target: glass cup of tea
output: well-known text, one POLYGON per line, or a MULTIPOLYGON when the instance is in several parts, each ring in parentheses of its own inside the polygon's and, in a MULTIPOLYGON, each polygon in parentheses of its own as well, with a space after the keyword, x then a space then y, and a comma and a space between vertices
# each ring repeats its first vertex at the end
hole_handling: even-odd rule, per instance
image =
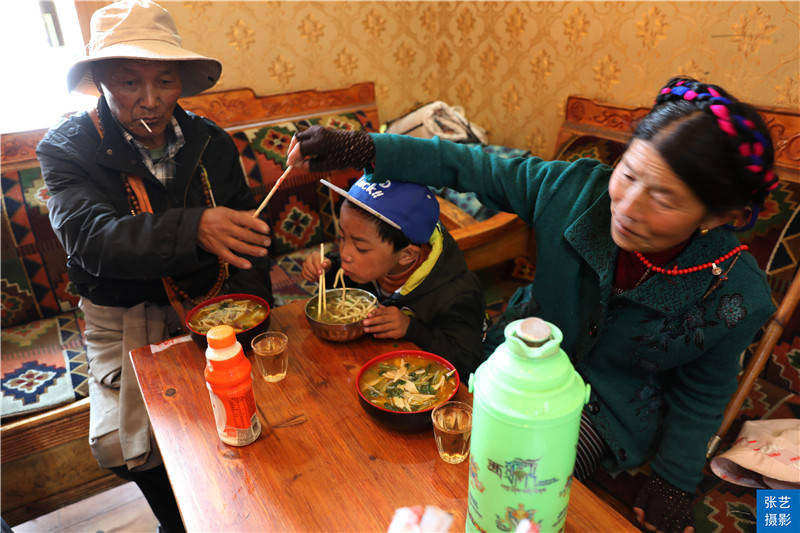
POLYGON ((288 362, 288 356, 287 352, 288 338, 284 333, 277 331, 266 331, 258 335, 252 339, 251 344, 255 364, 259 371, 262 378, 268 382, 278 382, 285 378, 287 372, 288 362))
POLYGON ((457 401, 448 401, 436 407, 431 414, 433 423, 434 435, 440 457, 446 462, 453 464, 458 464, 465 460, 469 453, 469 446, 472 422, 472 409, 470 405, 457 401))

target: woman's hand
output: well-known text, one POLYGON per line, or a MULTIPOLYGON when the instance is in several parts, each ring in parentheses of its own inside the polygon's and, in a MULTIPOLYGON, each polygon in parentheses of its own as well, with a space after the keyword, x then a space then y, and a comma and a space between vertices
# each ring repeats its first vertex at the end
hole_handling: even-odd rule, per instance
POLYGON ((633 509, 638 522, 648 531, 655 531, 659 533, 694 533, 695 529, 692 511, 692 498, 690 494, 670 484, 657 474, 653 473, 640 490, 636 498, 633 509))
POLYGON ((351 168, 361 169, 372 165, 375 157, 375 146, 369 134, 363 130, 351 131, 323 127, 316 125, 296 134, 290 142, 287 160, 287 165, 314 172, 351 168))
POLYGON ((319 253, 310 253, 305 258, 302 269, 302 277, 309 282, 317 282, 322 274, 330 269, 332 262, 328 259, 321 260, 319 253))
POLYGON ((269 226, 263 220, 252 216, 254 211, 239 211, 224 207, 217 207, 204 210, 199 222, 196 237, 198 245, 207 251, 218 256, 233 266, 243 269, 250 269, 252 264, 240 255, 247 255, 261 257, 266 255, 271 241, 268 235, 270 230, 269 226))
POLYGON ((410 322, 410 317, 401 311, 398 307, 377 305, 379 306, 369 313, 363 322, 365 332, 373 334, 375 338, 398 339, 404 337, 408 329, 410 322))

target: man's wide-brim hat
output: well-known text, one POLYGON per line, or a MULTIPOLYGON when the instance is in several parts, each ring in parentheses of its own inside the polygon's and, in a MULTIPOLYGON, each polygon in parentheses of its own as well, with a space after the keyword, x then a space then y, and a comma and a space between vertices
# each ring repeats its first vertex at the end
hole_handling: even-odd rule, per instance
POLYGON ((124 0, 106 6, 96 11, 92 16, 90 26, 90 38, 87 57, 76 62, 69 70, 67 76, 68 90, 98 95, 92 74, 92 63, 110 59, 131 59, 181 62, 182 96, 195 95, 213 86, 220 77, 222 66, 220 61, 184 49, 172 17, 164 8, 149 0, 124 0))

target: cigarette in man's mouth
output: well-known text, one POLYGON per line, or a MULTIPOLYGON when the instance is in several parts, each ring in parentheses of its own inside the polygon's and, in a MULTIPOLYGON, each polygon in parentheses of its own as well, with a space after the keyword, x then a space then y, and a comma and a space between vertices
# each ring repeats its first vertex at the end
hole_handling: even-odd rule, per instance
POLYGON ((151 129, 146 122, 142 119, 140 119, 140 121, 145 128, 149 133, 152 133, 152 131, 151 129))

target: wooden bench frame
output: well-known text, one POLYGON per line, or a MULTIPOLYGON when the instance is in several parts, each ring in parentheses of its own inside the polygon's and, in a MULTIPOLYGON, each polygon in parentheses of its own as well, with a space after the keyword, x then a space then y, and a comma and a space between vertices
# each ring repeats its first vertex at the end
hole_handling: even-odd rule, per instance
MULTIPOLYGON (((109 471, 98 466, 88 447, 89 411, 89 399, 85 398, 68 404, 39 413, 13 419, 0 427, 0 466, 2 497, 0 501, 2 516, 11 527, 124 482, 109 471)), ((30 167, 36 160, 35 148, 47 130, 46 129, 0 135, 0 150, 4 172, 30 167)))

